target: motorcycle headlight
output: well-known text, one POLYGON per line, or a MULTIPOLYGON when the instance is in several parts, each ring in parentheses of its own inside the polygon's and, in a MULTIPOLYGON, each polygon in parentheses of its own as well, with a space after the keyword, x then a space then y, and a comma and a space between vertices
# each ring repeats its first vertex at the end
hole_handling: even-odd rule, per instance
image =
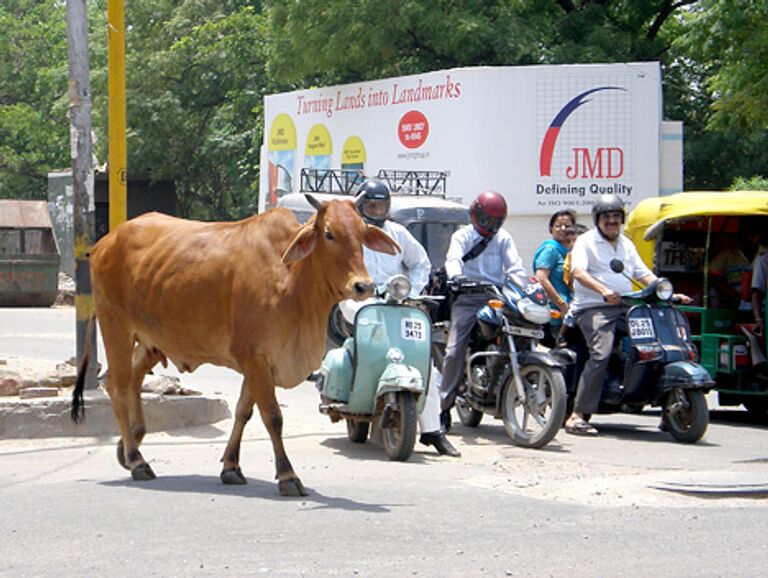
POLYGON ((540 305, 533 302, 528 299, 523 299, 518 302, 518 309, 525 319, 533 323, 540 324, 545 324, 550 322, 550 309, 548 305, 540 305))
POLYGON ((395 275, 388 280, 387 289, 388 292, 391 297, 398 300, 402 300, 408 297, 411 291, 411 284, 407 277, 403 275, 395 275))
POLYGON ((667 279, 660 279, 657 284, 655 290, 657 298, 662 301, 667 301, 671 299, 674 292, 672 283, 667 279))

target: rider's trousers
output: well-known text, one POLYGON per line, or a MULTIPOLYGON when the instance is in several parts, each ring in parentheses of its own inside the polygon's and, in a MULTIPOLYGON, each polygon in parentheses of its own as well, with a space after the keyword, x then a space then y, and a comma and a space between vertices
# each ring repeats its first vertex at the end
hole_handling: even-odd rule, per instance
POLYGON ((589 355, 577 387, 574 409, 577 414, 595 414, 598 409, 604 381, 610 357, 612 352, 617 324, 626 313, 626 308, 619 306, 606 305, 589 308, 576 313, 576 323, 583 334, 588 349, 589 355))

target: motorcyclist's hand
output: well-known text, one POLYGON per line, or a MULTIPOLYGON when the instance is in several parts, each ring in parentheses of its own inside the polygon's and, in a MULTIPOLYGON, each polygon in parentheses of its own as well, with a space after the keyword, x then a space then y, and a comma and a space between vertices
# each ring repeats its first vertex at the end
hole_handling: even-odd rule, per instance
POLYGON ((466 284, 469 283, 469 279, 466 276, 462 275, 457 275, 448 280, 452 283, 457 286, 461 286, 466 284))
POLYGON ((621 297, 620 293, 606 289, 602 294, 605 302, 611 305, 619 305, 621 302, 621 297))
POLYGON ((678 303, 685 305, 689 304, 693 301, 692 298, 685 294, 681 293, 675 293, 672 297, 672 301, 678 303))

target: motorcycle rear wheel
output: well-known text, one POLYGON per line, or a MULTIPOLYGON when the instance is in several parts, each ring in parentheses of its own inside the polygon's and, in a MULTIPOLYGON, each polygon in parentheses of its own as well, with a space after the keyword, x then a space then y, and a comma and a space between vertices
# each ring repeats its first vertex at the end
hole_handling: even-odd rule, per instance
POLYGON ((361 444, 366 442, 369 431, 370 422, 353 420, 351 419, 346 419, 348 439, 353 442, 361 444))
POLYGON ((535 449, 543 447, 553 439, 564 422, 567 402, 567 395, 564 377, 559 369, 537 364, 531 364, 519 368, 527 398, 521 400, 518 395, 513 376, 508 377, 503 389, 502 417, 507 433, 516 446, 535 449))
POLYGON ((663 402, 662 417, 671 435, 678 441, 684 443, 695 443, 705 434, 709 421, 709 411, 704 393, 700 390, 689 390, 677 389, 668 393, 663 402), (684 407, 672 411, 672 405, 680 402, 684 407))
POLYGON ((457 397, 455 405, 457 413, 462 424, 467 427, 474 428, 479 425, 483 417, 483 413, 469 406, 461 397, 457 397))
POLYGON ((393 461, 407 461, 411 455, 415 445, 417 422, 417 412, 415 399, 412 393, 403 391, 396 394, 396 405, 392 415, 382 429, 382 441, 387 456, 393 461))

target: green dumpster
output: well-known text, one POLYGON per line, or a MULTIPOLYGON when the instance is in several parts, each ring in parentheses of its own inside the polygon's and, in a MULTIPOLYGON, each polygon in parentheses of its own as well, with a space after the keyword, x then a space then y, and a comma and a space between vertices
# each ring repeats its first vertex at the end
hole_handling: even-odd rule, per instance
POLYGON ((44 307, 52 305, 55 301, 58 293, 58 275, 60 263, 60 255, 53 231, 47 203, 42 201, 0 200, 0 306, 7 307, 37 306, 44 307))

